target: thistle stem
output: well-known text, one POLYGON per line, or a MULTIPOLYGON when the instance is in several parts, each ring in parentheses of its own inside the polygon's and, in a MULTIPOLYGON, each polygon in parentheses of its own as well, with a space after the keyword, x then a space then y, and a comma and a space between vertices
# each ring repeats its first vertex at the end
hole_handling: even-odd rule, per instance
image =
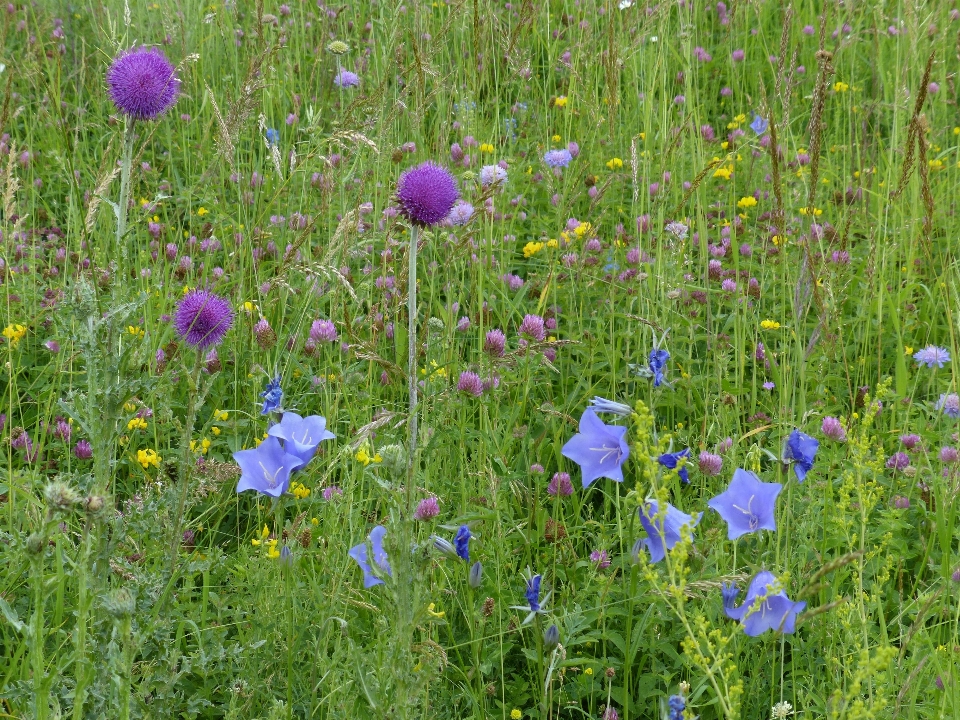
POLYGON ((414 224, 410 230, 410 241, 408 255, 408 390, 409 397, 408 444, 406 493, 407 497, 407 516, 412 517, 413 485, 416 458, 418 425, 417 416, 418 393, 416 356, 417 342, 417 272, 418 228, 414 224))
POLYGON ((120 195, 118 201, 116 215, 117 222, 116 227, 116 245, 125 266, 127 259, 127 249, 124 237, 126 231, 130 189, 130 179, 135 135, 134 131, 135 121, 128 119, 125 122, 123 141, 123 152, 121 164, 121 174, 120 195))

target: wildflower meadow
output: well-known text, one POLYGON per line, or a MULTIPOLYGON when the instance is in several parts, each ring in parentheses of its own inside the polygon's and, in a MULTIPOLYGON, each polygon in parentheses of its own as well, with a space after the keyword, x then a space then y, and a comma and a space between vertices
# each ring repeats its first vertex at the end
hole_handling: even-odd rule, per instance
POLYGON ((958 10, 952 0, 913 2, 625 0, 107 0, 101 3, 16 0, 0 7, 0 363, 0 719, 726 720, 960 718, 960 335, 958 10))

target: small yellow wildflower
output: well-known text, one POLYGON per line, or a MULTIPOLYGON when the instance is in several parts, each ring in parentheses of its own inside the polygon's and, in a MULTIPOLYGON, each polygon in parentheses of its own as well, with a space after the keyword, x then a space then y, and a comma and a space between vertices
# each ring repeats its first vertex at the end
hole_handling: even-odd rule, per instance
POLYGON ((251 301, 245 301, 241 307, 242 311, 248 313, 246 314, 251 314, 258 310, 257 306, 251 301))
POLYGON ((216 409, 213 414, 214 420, 219 421, 227 421, 229 416, 228 412, 216 409))
POLYGON ((581 222, 575 230, 575 234, 576 234, 578 238, 582 238, 586 234, 592 229, 591 223, 587 222, 581 222))
POLYGON ((519 709, 515 708, 511 710, 510 716, 512 720, 520 720, 522 717, 522 713, 519 709))
POLYGON ((209 212, 206 208, 201 206, 197 211, 197 215, 201 217, 205 215, 209 212))
POLYGON ((738 201, 737 206, 742 209, 753 207, 757 205, 757 200, 752 196, 745 196, 738 201))
POLYGON ((761 328, 765 330, 775 330, 780 328, 781 326, 779 322, 767 319, 764 319, 760 324, 761 328))
POLYGON ((904 351, 906 355, 912 355, 914 351, 914 349, 910 346, 904 346, 904 351))
POLYGON ((623 160, 617 157, 615 157, 608 161, 607 161, 606 165, 610 170, 619 169, 623 167, 623 160))
POLYGON ((198 452, 202 455, 208 454, 207 453, 212 444, 212 442, 207 438, 203 438, 198 444, 197 441, 191 440, 190 447, 191 451, 198 452))
POLYGON ((840 93, 845 92, 849 89, 849 85, 841 81, 837 81, 839 82, 834 83, 833 88, 835 92, 840 93))
POLYGON ((558 134, 554 134, 551 138, 552 142, 557 143, 561 142, 561 136, 558 134))
POLYGON ((312 525, 317 526, 318 526, 319 522, 318 518, 314 517, 312 517, 310 522, 311 522, 312 525))
POLYGON ((725 150, 727 150, 729 146, 729 141, 723 141, 721 144, 721 148, 725 150))
POLYGON ((555 107, 562 108, 566 106, 568 102, 568 98, 565 96, 560 96, 555 99, 554 103, 555 107))
POLYGON ((729 180, 732 174, 732 169, 728 167, 721 166, 716 169, 713 174, 713 177, 718 178, 725 180, 729 180))
POLYGON ((524 257, 528 259, 542 250, 546 243, 539 241, 536 242, 532 241, 526 244, 523 249, 524 257))
POLYGON ((494 146, 489 143, 482 143, 479 147, 480 152, 489 154, 494 152, 494 146))
POLYGON ((590 666, 584 669, 584 674, 588 676, 592 676, 593 674, 593 670, 590 666))
POLYGON ((557 240, 552 238, 547 241, 546 246, 547 247, 553 249, 558 248, 559 244, 557 240))
POLYGON ((147 427, 147 422, 143 419, 138 417, 134 417, 128 422, 127 427, 128 430, 145 430, 147 427))
POLYGON ((125 411, 130 412, 134 412, 137 408, 136 404, 133 403, 128 401, 124 403, 123 407, 125 411))
POLYGON ((153 449, 142 449, 137 451, 137 461, 144 469, 148 469, 151 465, 156 468, 158 467, 162 459, 153 449))
POLYGON ((145 334, 144 329, 136 326, 131 325, 127 327, 128 333, 134 336, 139 338, 143 338, 145 334))
POLYGON ((771 239, 774 245, 778 247, 785 241, 785 237, 780 235, 774 235, 771 239))
POLYGON ((211 428, 211 432, 216 436, 220 436, 221 432, 222 432, 220 428, 216 426, 212 426, 211 428))
POLYGON ((303 499, 309 496, 312 491, 299 482, 294 481, 291 484, 289 489, 296 499, 303 499))
POLYGON ((7 338, 11 346, 12 347, 16 347, 21 339, 25 336, 27 331, 26 327, 20 324, 10 324, 2 331, 2 335, 7 338))
POLYGON ((436 611, 436 607, 435 603, 430 603, 427 609, 428 613, 433 617, 437 618, 441 618, 445 617, 445 611, 436 611))
POLYGON ((747 117, 745 114, 741 113, 734 117, 734 121, 739 124, 743 123, 746 121, 747 117))

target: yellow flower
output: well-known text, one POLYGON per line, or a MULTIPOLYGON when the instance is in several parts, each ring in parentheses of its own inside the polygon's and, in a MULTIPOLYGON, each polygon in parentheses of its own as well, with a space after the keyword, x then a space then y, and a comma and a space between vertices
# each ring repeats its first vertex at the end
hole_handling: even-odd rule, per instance
POLYGON ((269 547, 267 554, 268 558, 272 559, 276 559, 280 557, 280 552, 276 548, 275 543, 269 547))
POLYGON ((713 174, 713 177, 718 178, 725 180, 729 180, 732 173, 732 168, 722 166, 717 168, 713 174))
POLYGON ((251 314, 258 310, 257 306, 251 301, 245 301, 241 307, 242 311, 248 313, 246 314, 251 314))
POLYGON ((27 330, 25 326, 18 324, 10 324, 2 331, 2 335, 7 338, 11 346, 12 347, 16 347, 21 339, 26 335, 27 330))
POLYGON ((615 157, 608 161, 607 161, 606 165, 610 170, 619 169, 623 167, 623 160, 617 157, 615 157))
POLYGON ((128 401, 124 403, 123 407, 125 411, 130 412, 134 412, 137 408, 136 404, 133 403, 128 401))
POLYGON ((310 521, 312 525, 317 526, 318 526, 319 522, 318 518, 314 517, 310 521))
POLYGON ((484 143, 479 146, 480 153, 494 153, 494 146, 489 143, 484 143))
POLYGON ((590 666, 584 669, 584 674, 588 676, 592 676, 593 674, 593 670, 590 666))
POLYGON ((137 451, 137 461, 144 469, 148 469, 151 465, 156 468, 158 467, 162 459, 153 449, 142 449, 137 451))
POLYGON ((208 438, 204 438, 198 443, 191 439, 190 446, 191 451, 198 452, 202 455, 205 455, 208 451, 212 444, 212 442, 208 438))
POLYGON ((834 91, 838 93, 845 92, 849 89, 849 85, 841 81, 837 81, 839 82, 834 83, 833 87, 834 91))
POLYGON ((581 222, 575 230, 575 234, 576 234, 578 238, 581 238, 592 229, 591 223, 587 222, 581 222))
POLYGON ((551 139, 553 143, 557 143, 561 142, 561 136, 558 134, 554 134, 551 139))
POLYGON ((364 448, 360 448, 355 455, 355 459, 366 467, 370 464, 371 460, 370 456, 364 448))
POLYGON ((644 133, 646 132, 640 132, 638 135, 641 141, 645 141, 646 134, 644 133))
POLYGON ((536 242, 532 241, 526 244, 523 249, 524 257, 528 259, 542 250, 546 243, 539 241, 536 242))
POLYGON ((435 603, 430 603, 427 609, 428 613, 433 617, 438 618, 443 618, 445 615, 445 611, 436 611, 435 603))
POLYGON ((128 333, 134 336, 139 338, 143 338, 145 334, 144 329, 133 325, 127 327, 128 333))
POLYGON ((721 144, 721 148, 725 150, 728 149, 729 145, 729 141, 723 141, 721 144))
POLYGON ((214 420, 219 421, 227 421, 229 416, 228 412, 217 409, 214 411, 213 416, 214 420))
POLYGON ((221 434, 221 430, 220 428, 216 426, 211 426, 211 431, 215 436, 219 436, 221 434))
POLYGON ((555 239, 549 239, 546 244, 546 247, 553 249, 557 248, 559 244, 557 240, 555 239))
POLYGON ((906 355, 912 355, 914 350, 911 346, 904 346, 904 351, 906 355))
POLYGON ((568 99, 566 96, 560 96, 556 98, 554 103, 555 107, 562 108, 567 105, 568 99))
POLYGON ((779 322, 767 319, 764 319, 760 324, 761 328, 767 330, 775 330, 781 327, 779 322))
POLYGON ((738 201, 737 206, 742 209, 753 207, 757 205, 757 200, 752 196, 745 196, 738 201))
POLYGON ((147 422, 143 419, 138 417, 134 417, 128 422, 127 427, 128 430, 145 430, 147 427, 147 422))
POLYGON ((745 114, 741 113, 734 117, 734 121, 739 124, 745 122, 747 118, 745 114))
POLYGON ((779 247, 784 241, 786 239, 782 236, 780 235, 776 235, 772 237, 772 241, 774 245, 779 247))
POLYGON ((311 492, 311 490, 300 483, 295 481, 290 484, 290 491, 296 499, 303 499, 309 496, 311 492))
POLYGON ((515 708, 511 710, 510 716, 512 720, 520 720, 522 717, 522 712, 518 709, 515 708))
POLYGON ((209 212, 206 208, 201 206, 197 211, 197 215, 201 217, 205 215, 209 212))

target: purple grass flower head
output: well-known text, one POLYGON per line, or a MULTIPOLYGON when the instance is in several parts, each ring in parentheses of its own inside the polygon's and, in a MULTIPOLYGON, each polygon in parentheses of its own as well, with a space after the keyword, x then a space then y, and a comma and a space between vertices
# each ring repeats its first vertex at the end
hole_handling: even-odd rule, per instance
POLYGON ((629 405, 610 400, 597 396, 590 401, 590 407, 597 413, 606 412, 611 413, 621 417, 625 417, 631 415, 633 411, 629 405))
POLYGON ((546 337, 546 333, 544 320, 541 316, 533 314, 526 314, 518 329, 520 335, 537 342, 543 342, 546 337))
POLYGON ((649 536, 640 541, 645 545, 650 555, 650 562, 656 563, 664 559, 666 552, 672 549, 681 539, 681 529, 688 525, 692 536, 693 528, 699 523, 703 512, 697 514, 695 518, 682 512, 668 503, 663 518, 658 518, 658 501, 649 498, 638 511, 640 521, 649 536))
POLYGON ((573 488, 569 474, 565 472, 558 472, 553 475, 548 485, 547 491, 550 496, 568 496, 573 494, 573 488))
POLYGON ((769 121, 758 115, 755 114, 753 120, 750 125, 750 128, 758 135, 762 135, 767 132, 769 125, 769 121))
POLYGON ((944 364, 950 362, 951 358, 948 349, 932 345, 928 346, 914 353, 912 358, 917 362, 918 366, 925 365, 929 368, 942 368, 944 364))
POLYGON ((438 501, 436 497, 429 497, 420 501, 414 513, 413 518, 419 521, 425 521, 433 518, 439 515, 440 510, 438 501))
POLYGON ((942 412, 949 417, 955 419, 960 417, 960 397, 954 392, 949 394, 941 394, 935 405, 935 409, 942 412))
POLYGON ((799 482, 803 482, 815 459, 819 444, 816 439, 795 429, 788 438, 785 445, 783 455, 785 462, 793 462, 794 471, 799 482))
POLYGON ((736 586, 722 585, 723 604, 726 615, 732 619, 741 621, 747 636, 756 637, 768 630, 781 631, 785 633, 794 633, 796 616, 806 607, 806 602, 794 602, 789 599, 774 575, 768 571, 761 571, 752 579, 744 602, 738 609, 735 604, 739 591, 736 586))
POLYGON ((468 525, 461 525, 456 534, 454 541, 454 545, 457 556, 469 563, 470 560, 469 549, 469 542, 472 536, 468 525))
POLYGON ((821 432, 827 437, 837 442, 845 442, 847 438, 845 429, 839 419, 831 416, 828 416, 823 419, 821 427, 821 432))
POLYGON ((568 149, 560 149, 558 150, 552 150, 545 152, 544 161, 550 168, 556 168, 567 167, 572 160, 573 156, 568 149))
POLYGON ((238 493, 251 489, 272 497, 278 497, 285 492, 289 484, 292 472, 302 467, 305 463, 302 459, 286 452, 277 438, 271 436, 265 439, 257 448, 237 452, 232 455, 242 472, 236 489, 238 493))
POLYGON ((374 586, 385 583, 380 576, 384 574, 392 577, 392 572, 382 543, 386 533, 386 527, 378 525, 369 532, 369 553, 367 541, 350 549, 348 555, 357 562, 364 574, 364 587, 368 589, 374 586), (372 553, 373 565, 369 562, 372 553))
POLYGON ((185 295, 178 304, 174 317, 174 326, 178 334, 189 344, 200 349, 220 344, 228 330, 232 327, 234 315, 229 303, 223 298, 206 290, 193 290, 185 295))
POLYGON ((581 417, 579 424, 579 432, 562 447, 562 455, 574 461, 582 468, 582 484, 585 489, 598 478, 603 477, 619 482, 623 482, 623 473, 622 466, 629 456, 629 445, 626 439, 627 428, 605 424, 598 418, 593 409, 587 408, 581 417))
POLYGON ((160 49, 140 47, 122 53, 116 57, 107 72, 106 80, 110 97, 119 111, 134 120, 152 120, 162 115, 174 105, 179 94, 180 82, 176 75, 176 70, 160 49))
POLYGON ((679 468, 677 473, 681 481, 687 485, 689 482, 689 474, 686 466, 686 462, 690 452, 690 448, 688 448, 676 453, 665 453, 659 456, 657 460, 660 465, 670 470, 679 468))
POLYGON ((732 480, 727 490, 708 501, 707 505, 718 512, 728 525, 728 538, 733 541, 745 534, 763 529, 776 531, 775 509, 777 497, 783 486, 778 483, 763 483, 754 473, 741 469, 736 469, 732 480))
POLYGON ((321 441, 336 437, 333 433, 326 429, 326 419, 318 415, 314 415, 304 418, 296 413, 288 411, 283 413, 280 423, 271 426, 268 431, 269 436, 284 440, 284 447, 285 451, 301 459, 304 464, 308 463, 315 453, 321 441))
POLYGON ((334 79, 334 83, 337 87, 344 88, 355 87, 360 84, 360 79, 358 75, 346 69, 341 69, 334 79))
POLYGON ((283 393, 281 386, 281 378, 279 375, 268 382, 266 388, 260 395, 264 400, 261 414, 264 415, 279 409, 283 393))
POLYGON ((456 180, 446 169, 431 162, 426 162, 404 172, 399 178, 397 186, 397 197, 404 215, 415 225, 430 226, 438 224, 448 216, 459 196, 456 180))

